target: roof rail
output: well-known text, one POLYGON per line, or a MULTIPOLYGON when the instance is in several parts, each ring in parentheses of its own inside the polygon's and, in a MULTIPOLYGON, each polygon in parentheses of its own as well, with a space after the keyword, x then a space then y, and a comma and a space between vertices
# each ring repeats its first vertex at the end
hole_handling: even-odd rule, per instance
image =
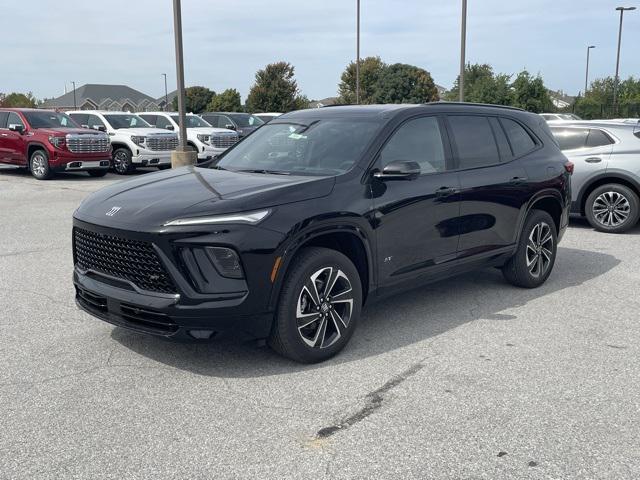
POLYGON ((523 111, 527 111, 522 108, 504 105, 491 104, 481 103, 465 102, 453 101, 437 101, 435 102, 429 102, 425 104, 428 105, 438 104, 455 105, 473 106, 482 107, 487 107, 500 108, 510 110, 523 111))

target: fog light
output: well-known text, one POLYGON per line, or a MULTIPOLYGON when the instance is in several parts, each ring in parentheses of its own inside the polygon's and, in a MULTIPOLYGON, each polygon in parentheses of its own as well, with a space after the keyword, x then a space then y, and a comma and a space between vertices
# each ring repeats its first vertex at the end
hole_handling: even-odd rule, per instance
POLYGON ((221 247, 206 247, 206 251, 213 262, 215 267, 222 277, 238 279, 244 278, 244 273, 237 253, 232 249, 221 247))

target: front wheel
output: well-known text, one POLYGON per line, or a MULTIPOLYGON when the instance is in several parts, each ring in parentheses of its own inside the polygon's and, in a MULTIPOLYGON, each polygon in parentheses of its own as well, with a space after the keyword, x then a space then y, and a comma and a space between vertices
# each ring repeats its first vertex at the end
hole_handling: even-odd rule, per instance
POLYGON ((587 219, 592 226, 598 231, 612 233, 621 233, 626 231, 636 225, 640 216, 640 207, 638 197, 633 190, 623 185, 617 184, 606 184, 597 188, 588 196, 585 206, 585 211, 587 219))
POLYGON ((505 279, 514 285, 525 288, 535 288, 543 284, 549 276, 553 268, 557 252, 557 234, 554 220, 547 212, 539 210, 532 210, 526 219, 515 254, 505 265, 502 269, 505 279))
POLYGON ((312 247, 303 249, 295 259, 285 278, 281 292, 276 315, 269 340, 269 345, 280 354, 300 363, 316 363, 329 359, 340 351, 349 340, 355 329, 360 315, 362 303, 362 288, 358 271, 350 260, 340 252, 325 248, 312 247))
POLYGON ((121 175, 125 175, 131 173, 135 170, 132 160, 132 154, 130 150, 126 148, 117 148, 113 153, 113 167, 116 173, 121 175))
POLYGON ((52 177, 52 173, 50 167, 47 153, 43 150, 37 150, 32 153, 29 163, 29 166, 32 176, 39 180, 46 180, 52 177))

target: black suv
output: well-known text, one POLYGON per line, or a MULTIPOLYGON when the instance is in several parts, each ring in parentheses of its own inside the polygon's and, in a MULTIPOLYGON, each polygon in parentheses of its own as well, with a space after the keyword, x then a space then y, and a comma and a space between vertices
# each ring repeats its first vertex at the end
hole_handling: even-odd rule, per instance
POLYGON ((467 104, 437 103, 422 105, 345 106, 292 112, 273 120, 208 164, 156 173, 109 186, 89 196, 75 213, 73 235, 76 299, 82 309, 108 322, 138 331, 174 338, 207 339, 228 330, 267 340, 280 353, 299 362, 321 362, 341 350, 354 332, 364 302, 410 287, 477 268, 500 267, 510 283, 527 289, 543 284, 553 268, 558 243, 568 225, 572 165, 560 151, 542 117, 512 108, 467 104))

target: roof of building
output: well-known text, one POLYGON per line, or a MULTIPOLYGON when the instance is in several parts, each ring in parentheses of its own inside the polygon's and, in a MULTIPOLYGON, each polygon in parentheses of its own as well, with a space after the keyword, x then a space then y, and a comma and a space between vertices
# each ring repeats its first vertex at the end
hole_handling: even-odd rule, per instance
MULTIPOLYGON (((124 85, 92 84, 87 84, 80 87, 75 90, 75 105, 80 106, 89 100, 97 106, 108 100, 114 101, 121 100, 129 100, 137 105, 145 101, 155 103, 155 99, 143 93, 128 86, 124 85)), ((71 91, 59 97, 45 101, 42 106, 44 108, 69 107, 74 105, 74 92, 71 91)))

